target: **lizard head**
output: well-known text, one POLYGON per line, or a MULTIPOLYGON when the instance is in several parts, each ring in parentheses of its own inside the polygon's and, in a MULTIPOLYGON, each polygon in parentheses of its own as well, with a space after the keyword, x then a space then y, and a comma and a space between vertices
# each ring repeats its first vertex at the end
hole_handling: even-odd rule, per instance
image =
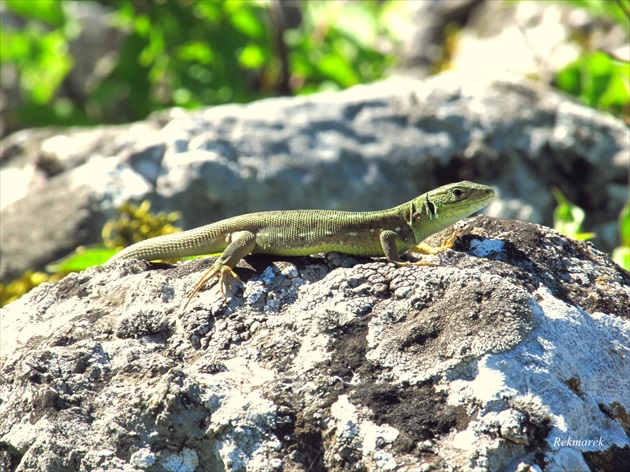
POLYGON ((466 181, 445 185, 422 195, 412 201, 410 225, 418 242, 425 239, 427 235, 439 231, 487 206, 496 193, 491 187, 466 181))

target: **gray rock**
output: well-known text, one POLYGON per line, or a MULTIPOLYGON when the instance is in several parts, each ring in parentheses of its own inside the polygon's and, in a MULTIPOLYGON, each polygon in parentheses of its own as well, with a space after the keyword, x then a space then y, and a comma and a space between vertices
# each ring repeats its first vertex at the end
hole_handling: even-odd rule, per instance
POLYGON ((2 212, 2 225, 0 225, 0 237, 2 244, 0 251, 0 281, 19 277, 28 268, 41 268, 51 261, 61 258, 70 253, 80 245, 91 242, 93 228, 104 225, 106 221, 105 215, 99 212, 99 202, 92 198, 93 193, 87 185, 69 189, 66 186, 68 179, 64 175, 49 182, 36 198, 27 198, 17 201, 2 212))
POLYGON ((173 266, 129 260, 67 276, 57 283, 44 284, 2 310, 0 356, 0 463, 7 470, 249 471, 348 470, 474 470, 509 471, 624 470, 630 468, 630 396, 627 389, 630 367, 630 276, 589 243, 576 242, 547 228, 516 221, 479 217, 462 222, 463 233, 453 249, 428 258, 440 266, 395 268, 382 260, 339 255, 290 258, 251 256, 236 269, 244 285, 225 303, 216 286, 205 289, 182 311, 183 304, 210 261, 202 258, 173 266))
MULTIPOLYGON (((269 99, 242 106, 232 105, 209 108, 195 112, 169 110, 139 124, 111 128, 85 131, 91 139, 83 139, 80 131, 73 130, 70 142, 79 144, 79 150, 69 151, 60 137, 45 139, 48 162, 57 162, 58 173, 3 209, 0 217, 16 209, 11 206, 46 207, 41 195, 55 195, 41 190, 56 179, 65 178, 67 192, 86 187, 91 191, 80 200, 98 203, 82 205, 104 215, 112 215, 114 207, 126 200, 152 199, 155 210, 180 211, 186 229, 245 212, 274 209, 309 208, 373 210, 394 206, 442 184, 466 179, 493 185, 499 193, 487 214, 549 224, 555 204, 548 187, 559 186, 570 200, 582 207, 588 216, 585 229, 598 232, 597 245, 607 251, 618 245, 616 219, 625 201, 630 147, 625 123, 578 104, 550 89, 507 75, 443 74, 424 81, 397 78, 336 93, 324 93, 307 97, 269 99)), ((41 235, 51 245, 66 249, 73 237, 61 231, 58 238, 44 228, 40 215, 21 212, 20 224, 3 224, 0 243, 3 261, 8 257, 4 250, 7 240, 29 240, 27 232, 41 235)), ((20 181, 20 190, 34 171, 27 165, 22 176, 10 162, 36 162, 36 158, 22 158, 14 147, 11 159, 2 159, 0 177, 4 193, 5 182, 20 181)), ((1 264, 0 279, 12 278, 30 266, 1 264)), ((88 229, 82 243, 100 241, 101 226, 88 229)), ((65 214, 49 212, 46 225, 62 227, 65 214)), ((38 261, 38 267, 45 265, 43 257, 16 257, 16 261, 38 261)), ((37 251, 35 242, 22 250, 37 251)), ((68 198, 66 193, 58 195, 63 205, 68 198)))
POLYGON ((410 21, 409 30, 404 37, 398 53, 400 57, 399 69, 407 74, 412 74, 416 77, 426 77, 435 73, 436 67, 450 53, 444 49, 448 47, 446 39, 446 32, 449 25, 459 27, 467 23, 469 17, 475 13, 479 6, 484 4, 484 0, 451 0, 447 2, 436 0, 426 0, 421 2, 408 2, 404 5, 409 9, 409 17, 410 21))

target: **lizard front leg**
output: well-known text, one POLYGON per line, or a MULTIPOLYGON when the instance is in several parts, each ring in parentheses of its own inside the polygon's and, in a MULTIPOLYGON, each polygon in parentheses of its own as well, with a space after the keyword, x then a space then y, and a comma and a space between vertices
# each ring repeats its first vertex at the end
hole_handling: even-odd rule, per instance
POLYGON ((255 234, 249 231, 239 231, 229 235, 228 238, 229 243, 221 255, 197 283, 192 293, 184 306, 184 310, 196 294, 211 280, 216 276, 220 277, 218 281, 223 297, 226 298, 226 293, 232 290, 233 284, 238 282, 239 279, 232 269, 237 265, 240 260, 253 252, 256 246, 256 238, 255 234))
POLYGON ((438 247, 434 247, 425 242, 421 242, 409 249, 410 252, 418 253, 423 254, 436 254, 445 250, 453 247, 455 242, 457 238, 462 232, 461 230, 456 230, 438 247))
POLYGON ((393 263, 398 267, 409 265, 424 265, 433 266, 436 265, 422 260, 414 262, 403 261, 400 256, 396 243, 399 238, 398 234, 390 230, 385 230, 380 233, 379 237, 382 249, 385 256, 389 262, 393 263))

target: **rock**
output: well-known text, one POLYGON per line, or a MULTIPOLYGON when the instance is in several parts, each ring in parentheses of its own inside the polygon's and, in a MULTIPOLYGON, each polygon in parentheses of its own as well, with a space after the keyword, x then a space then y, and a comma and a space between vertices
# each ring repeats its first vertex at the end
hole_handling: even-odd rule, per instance
POLYGON ((428 257, 440 266, 395 268, 382 260, 339 255, 287 258, 251 256, 236 270, 244 285, 225 303, 215 286, 204 290, 182 311, 183 304, 210 261, 204 258, 172 266, 130 260, 68 276, 59 282, 40 286, 2 310, 0 393, 0 465, 7 470, 249 471, 348 470, 500 470, 504 471, 627 470, 630 466, 630 397, 627 386, 630 369, 630 276, 589 243, 577 242, 541 226, 480 216, 462 223, 464 230, 453 250, 428 257))
POLYGON ((451 0, 444 2, 430 0, 421 2, 409 2, 406 6, 410 23, 401 35, 402 43, 399 52, 398 73, 420 77, 427 77, 444 68, 475 72, 482 70, 508 71, 547 84, 554 84, 555 74, 579 57, 595 51, 604 51, 623 60, 628 54, 628 34, 622 22, 613 20, 612 14, 603 12, 595 13, 594 5, 578 7, 570 2, 511 2, 472 0, 451 0))
POLYGON ((51 261, 59 259, 72 252, 80 245, 92 242, 90 236, 94 228, 106 224, 106 215, 98 211, 100 202, 96 201, 91 188, 86 185, 69 189, 66 185, 68 181, 67 175, 63 175, 46 185, 43 191, 39 192, 36 198, 28 198, 20 200, 2 212, 2 225, 0 229, 2 244, 0 266, 0 274, 3 280, 19 277, 26 268, 41 268, 51 261))
POLYGON ((553 84, 555 74, 580 57, 595 51, 605 51, 615 56, 620 52, 627 49, 628 34, 622 23, 613 20, 612 15, 596 14, 589 8, 577 8, 569 2, 491 2, 485 1, 469 11, 466 26, 460 30, 451 60, 451 68, 467 70, 491 69, 511 72, 549 84, 553 84))
POLYGON ((4 140, 0 174, 3 207, 0 211, 2 223, 0 230, 0 280, 4 281, 19 277, 26 269, 42 269, 49 263, 70 253, 79 246, 101 242, 101 230, 107 219, 114 216, 116 207, 129 200, 140 199, 151 191, 151 185, 133 169, 140 159, 141 152, 136 150, 138 143, 144 144, 154 130, 151 123, 123 127, 103 126, 88 130, 71 129, 53 136, 42 130, 23 131, 4 140), (129 163, 108 157, 124 152, 129 156, 129 163))
POLYGON ((469 18, 479 6, 484 4, 483 0, 451 0, 447 2, 434 1, 414 2, 408 2, 404 5, 409 11, 410 26, 403 36, 403 40, 398 53, 400 62, 399 67, 402 72, 417 77, 426 77, 434 74, 437 66, 450 53, 444 50, 449 47, 447 36, 448 28, 456 25, 460 27, 468 22, 469 18))
POLYGON ((73 231, 65 231, 67 212, 49 212, 44 220, 39 213, 22 209, 65 205, 73 192, 77 192, 75 205, 96 215, 94 222, 114 214, 114 207, 127 200, 152 199, 154 210, 179 211, 183 217, 182 227, 191 228, 250 211, 303 208, 370 210, 389 208, 450 181, 471 180, 495 186, 498 194, 487 214, 549 224, 555 204, 548 187, 558 186, 570 200, 586 210, 585 230, 598 232, 597 246, 608 251, 618 244, 617 217, 627 198, 628 161, 630 157, 627 126, 620 121, 578 104, 552 90, 515 77, 494 72, 490 75, 463 73, 440 74, 424 81, 396 78, 335 93, 324 93, 307 97, 268 99, 246 105, 219 106, 193 112, 172 109, 133 125, 61 132, 55 137, 40 134, 40 145, 29 140, 27 132, 6 145, 0 172, 3 193, 11 182, 19 182, 18 195, 32 178, 37 181, 31 190, 2 209, 0 279, 7 280, 20 275, 23 270, 42 267, 55 255, 76 244, 100 242, 101 225, 85 227, 82 238, 75 238, 73 231), (23 256, 18 252, 33 251, 44 245, 54 248, 43 254, 23 256), (44 152, 46 165, 33 166, 44 152), (19 219, 8 219, 10 213, 19 214, 19 219), (65 191, 55 191, 61 180, 65 191))

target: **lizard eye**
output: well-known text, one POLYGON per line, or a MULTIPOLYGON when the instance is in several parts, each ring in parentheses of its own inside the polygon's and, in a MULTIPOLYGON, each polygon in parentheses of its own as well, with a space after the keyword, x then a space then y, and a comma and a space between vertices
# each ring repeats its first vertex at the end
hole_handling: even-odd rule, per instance
POLYGON ((460 188, 454 188, 452 191, 452 195, 456 198, 458 199, 462 197, 464 193, 460 188))

